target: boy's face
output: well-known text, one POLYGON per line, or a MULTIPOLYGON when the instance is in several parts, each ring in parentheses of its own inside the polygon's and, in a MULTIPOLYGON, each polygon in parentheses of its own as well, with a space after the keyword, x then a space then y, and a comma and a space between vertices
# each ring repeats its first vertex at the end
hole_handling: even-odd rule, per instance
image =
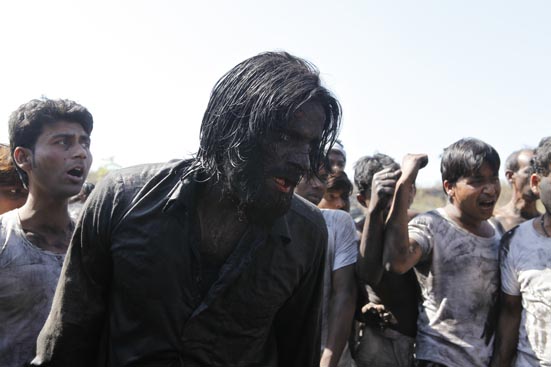
POLYGON ((343 193, 342 190, 326 190, 321 201, 318 206, 319 208, 324 209, 332 209, 348 211, 350 207, 349 197, 343 193))
POLYGON ((24 148, 24 153, 17 153, 16 159, 21 168, 29 175, 29 189, 33 192, 42 194, 61 199, 65 199, 78 194, 86 178, 92 162, 92 156, 90 152, 90 138, 81 125, 73 122, 60 121, 45 125, 32 150, 24 148))
POLYGON ((498 175, 493 171, 488 163, 484 163, 479 171, 470 176, 462 177, 454 184, 450 184, 445 181, 445 187, 447 184, 447 192, 451 199, 454 206, 460 211, 462 215, 475 221, 483 221, 489 219, 493 214, 494 208, 499 197, 501 188, 498 175))
POLYGON ((315 205, 318 205, 322 199, 326 190, 328 174, 325 168, 321 167, 318 173, 318 177, 314 176, 310 177, 304 176, 296 187, 295 192, 298 195, 309 201, 315 205))

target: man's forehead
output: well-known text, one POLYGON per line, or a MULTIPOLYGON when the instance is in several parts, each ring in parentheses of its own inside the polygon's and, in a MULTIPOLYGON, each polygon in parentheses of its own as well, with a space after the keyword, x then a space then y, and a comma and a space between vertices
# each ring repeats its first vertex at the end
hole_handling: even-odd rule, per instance
POLYGON ((305 103, 294 112, 290 120, 284 124, 281 129, 286 131, 302 133, 306 130, 319 130, 319 134, 321 135, 325 124, 326 116, 325 111, 320 102, 314 101, 310 101, 305 103))

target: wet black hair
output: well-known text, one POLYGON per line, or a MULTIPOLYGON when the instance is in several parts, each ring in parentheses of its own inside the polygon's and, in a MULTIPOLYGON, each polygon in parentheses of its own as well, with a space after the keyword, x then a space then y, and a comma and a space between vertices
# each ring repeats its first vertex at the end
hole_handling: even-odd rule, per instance
POLYGON ((550 172, 551 156, 551 136, 542 138, 535 151, 535 154, 531 161, 532 163, 533 170, 537 173, 543 176, 547 176, 550 172))
POLYGON ((476 138, 463 138, 444 149, 441 161, 441 168, 442 182, 447 181, 454 184, 462 177, 468 177, 478 172, 484 163, 488 163, 494 174, 498 175, 500 164, 500 157, 496 150, 490 145, 476 138))
POLYGON ((339 102, 321 83, 318 70, 309 62, 284 52, 266 52, 245 60, 233 68, 218 81, 213 90, 200 128, 200 146, 190 171, 201 171, 207 179, 214 178, 218 180, 224 173, 224 167, 242 167, 261 145, 268 132, 283 129, 298 109, 308 101, 317 101, 323 107, 326 119, 321 139, 312 148, 310 154, 310 173, 316 175, 324 155, 324 147, 333 144, 340 126, 341 116, 341 108, 339 102))
MULTIPOLYGON (((70 100, 64 99, 53 100, 53 99, 44 98, 42 99, 34 99, 22 105, 12 113, 8 121, 10 145, 12 160, 14 150, 18 147, 23 147, 34 151, 35 144, 43 130, 44 125, 63 121, 80 124, 87 134, 91 134, 93 127, 93 118, 90 112, 86 108, 75 102, 70 100)), ((16 165, 15 166, 20 176, 25 185, 28 185, 28 177, 26 173, 16 165)))
POLYGON ((371 199, 371 191, 373 178, 374 174, 386 168, 392 168, 394 171, 400 168, 399 164, 392 158, 386 154, 376 153, 375 155, 362 157, 355 162, 354 167, 354 182, 357 188, 359 194, 363 195, 367 199, 371 199))

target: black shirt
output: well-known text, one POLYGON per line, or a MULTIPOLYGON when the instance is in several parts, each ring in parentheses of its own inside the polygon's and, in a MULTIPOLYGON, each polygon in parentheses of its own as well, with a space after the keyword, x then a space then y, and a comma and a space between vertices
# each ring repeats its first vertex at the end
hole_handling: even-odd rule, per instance
POLYGON ((36 365, 47 366, 293 366, 319 366, 320 340, 320 307, 327 233, 322 215, 314 206, 295 196, 287 214, 276 221, 269 232, 250 225, 232 253, 206 287, 199 251, 199 241, 193 225, 197 194, 201 185, 192 177, 184 178, 189 160, 162 165, 150 165, 134 167, 111 174, 99 184, 90 197, 83 211, 67 254, 50 315, 38 339, 36 365))

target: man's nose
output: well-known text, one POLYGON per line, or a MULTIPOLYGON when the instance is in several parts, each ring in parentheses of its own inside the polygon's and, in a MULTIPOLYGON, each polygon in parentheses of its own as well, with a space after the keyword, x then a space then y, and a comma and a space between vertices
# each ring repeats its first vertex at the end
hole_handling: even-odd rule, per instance
POLYGON ((301 149, 298 149, 294 151, 289 159, 290 163, 291 163, 297 166, 301 171, 306 172, 310 170, 310 160, 309 147, 301 149))
POLYGON ((76 157, 80 158, 85 159, 90 155, 89 151, 86 147, 81 144, 75 144, 74 153, 73 151, 73 156, 76 157))
POLYGON ((483 190, 484 192, 488 194, 495 194, 498 190, 495 183, 493 182, 488 182, 484 185, 483 190))

